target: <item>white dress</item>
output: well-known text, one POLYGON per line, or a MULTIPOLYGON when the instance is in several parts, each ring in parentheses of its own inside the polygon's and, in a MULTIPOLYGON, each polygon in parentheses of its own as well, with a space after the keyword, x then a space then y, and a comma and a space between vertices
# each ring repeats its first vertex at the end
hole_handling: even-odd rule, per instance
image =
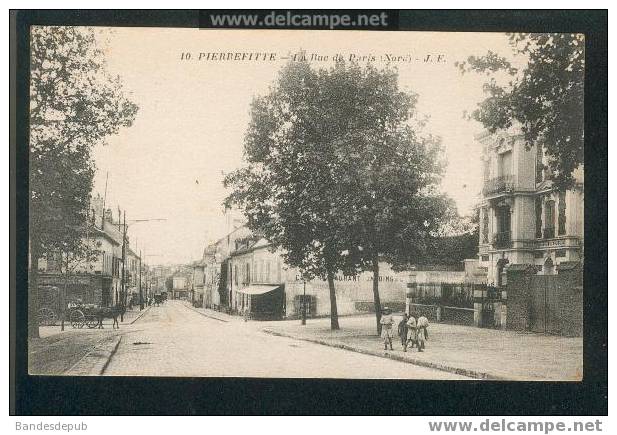
POLYGON ((391 314, 387 314, 382 316, 380 320, 380 324, 382 325, 381 337, 385 340, 386 339, 391 339, 393 336, 393 330, 392 326, 394 322, 393 317, 391 314))

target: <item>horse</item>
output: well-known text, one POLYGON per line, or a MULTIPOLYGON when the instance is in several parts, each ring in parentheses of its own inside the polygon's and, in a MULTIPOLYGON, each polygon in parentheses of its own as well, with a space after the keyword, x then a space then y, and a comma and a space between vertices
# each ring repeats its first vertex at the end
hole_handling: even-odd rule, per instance
POLYGON ((113 330, 117 325, 117 330, 119 327, 118 316, 123 315, 126 311, 126 307, 119 305, 109 307, 103 307, 97 310, 95 314, 98 321, 98 328, 103 330, 103 319, 108 318, 113 319, 112 328, 113 330))

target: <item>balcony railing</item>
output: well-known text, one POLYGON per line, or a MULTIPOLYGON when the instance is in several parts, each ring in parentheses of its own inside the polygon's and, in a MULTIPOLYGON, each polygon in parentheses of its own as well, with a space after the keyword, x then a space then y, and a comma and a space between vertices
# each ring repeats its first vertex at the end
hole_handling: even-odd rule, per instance
POLYGON ((483 191, 484 196, 514 191, 516 184, 516 177, 512 175, 506 175, 493 178, 485 181, 483 191))
POLYGON ((502 232, 498 232, 493 235, 493 246, 498 249, 501 248, 506 248, 511 247, 511 232, 509 231, 506 231, 502 232))

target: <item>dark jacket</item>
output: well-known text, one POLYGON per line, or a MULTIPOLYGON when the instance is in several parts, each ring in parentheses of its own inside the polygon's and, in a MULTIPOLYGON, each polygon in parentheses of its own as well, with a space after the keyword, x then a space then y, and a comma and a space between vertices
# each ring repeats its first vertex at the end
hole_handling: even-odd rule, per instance
POLYGON ((399 322, 398 327, 398 335, 401 337, 407 337, 408 327, 406 323, 408 321, 404 318, 399 322))

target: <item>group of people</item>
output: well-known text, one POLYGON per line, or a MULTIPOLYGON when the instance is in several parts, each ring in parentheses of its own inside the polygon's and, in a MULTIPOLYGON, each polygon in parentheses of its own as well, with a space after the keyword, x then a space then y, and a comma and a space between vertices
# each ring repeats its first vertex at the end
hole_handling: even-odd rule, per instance
MULTIPOLYGON (((404 352, 407 352, 408 347, 411 345, 410 350, 415 346, 419 352, 423 352, 425 348, 428 337, 428 329, 429 323, 427 318, 421 314, 418 318, 413 312, 409 315, 405 312, 402 319, 398 325, 398 332, 404 352)), ((393 336, 393 329, 394 319, 391 310, 386 307, 383 311, 380 321, 382 329, 381 336, 384 341, 384 350, 387 350, 389 344, 390 350, 393 350, 392 342, 393 336)))

